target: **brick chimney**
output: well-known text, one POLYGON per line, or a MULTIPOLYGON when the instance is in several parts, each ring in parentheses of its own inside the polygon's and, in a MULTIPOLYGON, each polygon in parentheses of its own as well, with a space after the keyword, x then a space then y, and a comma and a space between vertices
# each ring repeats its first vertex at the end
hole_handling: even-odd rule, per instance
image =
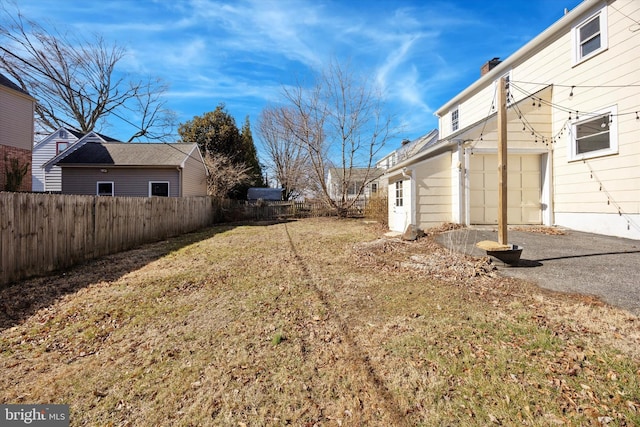
POLYGON ((486 62, 481 68, 481 76, 483 76, 502 62, 498 57, 494 57, 494 58, 486 62))

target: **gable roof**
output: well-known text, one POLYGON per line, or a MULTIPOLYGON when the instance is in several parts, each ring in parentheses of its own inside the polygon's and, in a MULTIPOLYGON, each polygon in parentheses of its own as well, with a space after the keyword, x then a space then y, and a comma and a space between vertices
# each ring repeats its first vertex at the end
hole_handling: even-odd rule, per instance
POLYGON ((109 140, 105 140, 101 135, 95 132, 91 131, 83 136, 68 148, 49 160, 40 167, 45 168, 51 165, 56 165, 58 162, 88 143, 96 143, 107 142, 111 144, 119 144, 120 142, 110 137, 109 140))
POLYGON ((404 145, 396 150, 396 154, 397 162, 401 162, 425 150, 438 142, 438 138, 439 134, 438 129, 433 129, 428 133, 404 145))
MULTIPOLYGON (((76 140, 82 138, 85 134, 64 126, 59 127, 59 128, 45 136, 41 139, 35 143, 34 148, 45 144, 53 139, 59 138, 60 131, 65 131, 74 136, 76 140)), ((66 138, 71 140, 72 138, 66 138)))
POLYGON ((98 166, 145 167, 183 167, 186 160, 192 156, 197 156, 199 161, 202 161, 197 145, 191 143, 187 144, 181 143, 170 144, 166 143, 108 143, 88 142, 55 163, 61 167, 70 166, 98 166))

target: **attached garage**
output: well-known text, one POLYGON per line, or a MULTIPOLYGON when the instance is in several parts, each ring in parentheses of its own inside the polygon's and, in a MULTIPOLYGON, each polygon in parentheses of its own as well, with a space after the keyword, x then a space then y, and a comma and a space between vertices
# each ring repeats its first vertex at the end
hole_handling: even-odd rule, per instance
MULTIPOLYGON (((526 224, 530 225, 542 223, 541 206, 541 168, 542 160, 539 154, 525 154, 521 155, 509 154, 507 161, 507 168, 508 172, 507 185, 508 210, 507 215, 509 224, 526 224)), ((469 156, 469 211, 471 224, 498 224, 498 165, 497 154, 476 154, 469 156)))

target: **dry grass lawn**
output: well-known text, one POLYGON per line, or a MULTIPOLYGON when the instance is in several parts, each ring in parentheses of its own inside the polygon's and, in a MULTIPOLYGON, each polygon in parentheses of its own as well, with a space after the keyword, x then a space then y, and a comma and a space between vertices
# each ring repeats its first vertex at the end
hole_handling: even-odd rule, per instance
POLYGON ((549 425, 640 425, 640 320, 590 298, 553 294, 526 283, 498 277, 486 261, 456 255, 438 246, 429 236, 410 242, 381 238, 381 230, 357 220, 311 219, 277 224, 221 226, 95 261, 59 275, 25 281, 0 291, 0 403, 69 403, 72 426, 210 426, 334 426, 549 425))

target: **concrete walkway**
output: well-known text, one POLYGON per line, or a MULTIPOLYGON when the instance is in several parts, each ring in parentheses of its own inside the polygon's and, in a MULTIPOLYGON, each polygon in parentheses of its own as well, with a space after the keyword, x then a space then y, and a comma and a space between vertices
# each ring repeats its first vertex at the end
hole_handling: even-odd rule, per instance
MULTIPOLYGON (((561 292, 587 294, 599 297, 602 301, 627 310, 636 316, 640 316, 640 241, 565 230, 565 235, 548 235, 538 232, 508 231, 509 242, 523 248, 522 256, 518 265, 510 266, 494 259, 500 273, 508 276, 520 278, 536 283, 541 287, 561 292)), ((437 236, 437 240, 445 246, 456 251, 479 257, 486 256, 486 251, 477 248, 475 244, 483 240, 498 240, 497 227, 490 228, 469 228, 451 231, 437 236)))

